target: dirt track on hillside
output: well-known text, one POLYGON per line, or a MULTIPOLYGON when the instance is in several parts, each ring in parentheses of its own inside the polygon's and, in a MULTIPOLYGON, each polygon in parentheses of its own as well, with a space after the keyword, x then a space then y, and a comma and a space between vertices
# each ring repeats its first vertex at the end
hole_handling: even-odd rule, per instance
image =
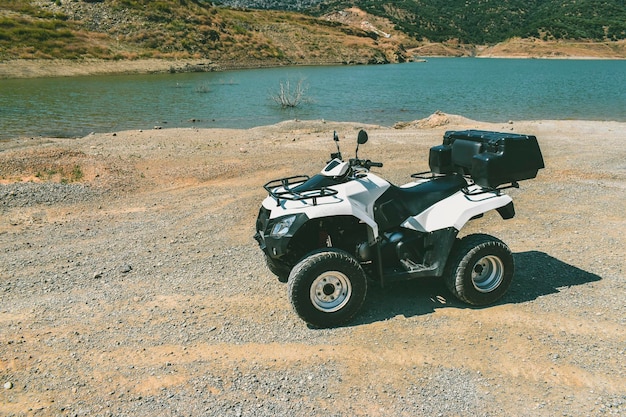
POLYGON ((359 125, 316 122, 292 122, 247 130, 190 129, 133 131, 91 135, 80 139, 14 139, 0 144, 0 415, 33 415, 390 416, 614 416, 626 414, 626 238, 626 123, 551 121, 487 124, 437 114, 431 119, 396 129, 366 126, 371 139, 359 154, 386 163, 377 172, 396 183, 408 182, 409 174, 427 169, 428 148, 439 144, 445 129, 481 128, 537 135, 547 164, 536 179, 522 182, 520 190, 511 190, 518 216, 505 222, 496 213, 472 222, 462 234, 482 231, 499 237, 513 249, 517 270, 511 290, 497 305, 473 309, 454 300, 438 279, 371 288, 363 311, 346 327, 324 330, 309 329, 291 309, 286 288, 271 275, 252 236, 265 181, 282 176, 317 172, 333 148, 332 130, 339 131, 344 154, 351 154, 359 125))

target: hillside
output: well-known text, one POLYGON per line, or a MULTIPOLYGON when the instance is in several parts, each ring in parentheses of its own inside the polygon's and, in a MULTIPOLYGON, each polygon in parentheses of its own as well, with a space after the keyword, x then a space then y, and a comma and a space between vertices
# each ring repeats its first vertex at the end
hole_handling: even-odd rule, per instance
POLYGON ((272 65, 319 63, 369 63, 394 62, 396 53, 405 35, 380 42, 376 33, 325 19, 289 12, 228 9, 200 1, 156 1, 138 0, 76 1, 24 1, 0 0, 0 59, 66 59, 89 58, 120 60, 156 58, 175 59, 205 59, 226 67, 243 66, 248 67, 272 65))
POLYGON ((357 7, 374 15, 390 19, 402 31, 415 39, 433 42, 444 42, 455 40, 465 44, 480 44, 501 42, 514 37, 533 37, 549 40, 565 39, 574 40, 613 41, 626 39, 626 9, 622 0, 571 0, 567 1, 547 0, 415 0, 393 1, 363 0, 352 1, 338 0, 301 0, 297 1, 275 0, 222 0, 222 4, 239 7, 294 10, 311 12, 320 15, 351 7, 357 7))
POLYGON ((315 0, 291 2, 238 1, 224 2, 238 7, 232 8, 202 0, 55 0, 0 0, 0 78, 61 75, 102 72, 197 71, 289 65, 350 64, 374 64, 402 62, 425 56, 481 56, 626 58, 626 9, 615 6, 616 1, 567 3, 561 10, 564 14, 556 16, 553 2, 532 2, 538 7, 532 8, 519 2, 507 1, 495 8, 489 8, 490 1, 462 3, 472 7, 472 12, 460 12, 460 2, 440 3, 436 0, 423 1, 418 8, 415 2, 380 2, 364 1, 350 3, 332 0, 321 3, 315 0), (296 9, 300 11, 253 9, 249 7, 296 9), (603 21, 602 34, 596 29, 603 21), (77 64, 84 65, 82 70, 75 70, 77 64), (555 30, 557 22, 561 22, 560 31, 555 30))
POLYGON ((358 9, 368 17, 361 22, 381 19, 388 22, 388 28, 407 36, 419 46, 408 50, 408 55, 425 56, 433 55, 454 56, 543 57, 626 58, 626 8, 621 0, 571 0, 566 2, 553 0, 417 0, 391 1, 363 0, 349 1, 337 0, 222 0, 222 4, 240 7, 298 10, 325 18, 350 10, 358 9))
POLYGON ((455 40, 463 44, 484 44, 501 42, 514 37, 528 38, 532 37, 547 40, 588 40, 600 42, 621 40, 626 39, 626 9, 622 0, 572 0, 568 1, 544 0, 426 0, 390 1, 362 0, 354 2, 348 2, 340 0, 329 0, 318 5, 317 10, 321 14, 351 5, 355 5, 372 14, 388 18, 396 24, 397 28, 415 39, 433 42, 444 42, 455 40))

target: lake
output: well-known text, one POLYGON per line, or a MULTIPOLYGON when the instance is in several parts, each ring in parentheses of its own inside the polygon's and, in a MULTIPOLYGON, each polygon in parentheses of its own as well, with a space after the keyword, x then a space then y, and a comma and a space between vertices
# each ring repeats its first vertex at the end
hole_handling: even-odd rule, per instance
POLYGON ((397 122, 424 118, 438 110, 482 121, 500 122, 509 120, 570 119, 626 121, 626 60, 565 60, 454 58, 429 58, 426 62, 373 66, 290 67, 206 73, 99 76, 61 78, 0 80, 0 138, 46 136, 71 137, 83 136, 91 132, 110 132, 129 129, 150 129, 156 127, 212 127, 245 128, 276 123, 287 119, 320 119, 369 123, 391 126, 397 122), (293 85, 301 81, 308 101, 293 109, 281 109, 271 98, 286 80, 293 85))

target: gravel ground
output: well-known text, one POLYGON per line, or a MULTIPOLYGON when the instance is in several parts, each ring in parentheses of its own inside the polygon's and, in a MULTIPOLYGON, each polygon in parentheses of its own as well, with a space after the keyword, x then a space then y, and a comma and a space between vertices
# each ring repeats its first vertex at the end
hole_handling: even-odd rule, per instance
POLYGON ((426 170, 428 148, 440 143, 444 129, 481 128, 535 134, 539 138, 547 166, 535 180, 521 182, 521 189, 511 191, 518 214, 506 222, 491 214, 474 222, 462 233, 485 232, 498 236, 512 248, 517 268, 511 291, 494 306, 473 309, 453 299, 441 281, 433 279, 396 284, 382 289, 372 285, 362 313, 346 327, 322 330, 308 328, 291 309, 286 288, 271 275, 253 238, 256 212, 265 193, 260 185, 279 176, 316 172, 333 149, 332 130, 339 131, 344 154, 351 154, 359 125, 318 122, 293 122, 247 130, 154 130, 91 135, 80 139, 16 139, 0 145, 0 415, 45 415, 360 416, 626 416, 626 293, 624 235, 626 228, 626 123, 555 121, 486 124, 441 114, 433 119, 395 129, 367 126, 371 138, 359 154, 386 163, 379 173, 397 183, 407 182, 409 173, 426 170), (63 173, 80 166, 81 179, 41 178, 48 164, 63 173))

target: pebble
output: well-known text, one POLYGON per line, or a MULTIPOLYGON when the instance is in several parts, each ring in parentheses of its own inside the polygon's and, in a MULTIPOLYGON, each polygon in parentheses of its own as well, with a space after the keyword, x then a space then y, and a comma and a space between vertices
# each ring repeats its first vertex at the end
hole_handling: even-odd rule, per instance
POLYGON ((100 192, 93 189, 90 186, 79 183, 39 183, 23 182, 4 185, 0 184, 0 208, 29 207, 33 207, 40 204, 47 205, 51 205, 59 203, 76 203, 89 201, 100 195, 100 192))

